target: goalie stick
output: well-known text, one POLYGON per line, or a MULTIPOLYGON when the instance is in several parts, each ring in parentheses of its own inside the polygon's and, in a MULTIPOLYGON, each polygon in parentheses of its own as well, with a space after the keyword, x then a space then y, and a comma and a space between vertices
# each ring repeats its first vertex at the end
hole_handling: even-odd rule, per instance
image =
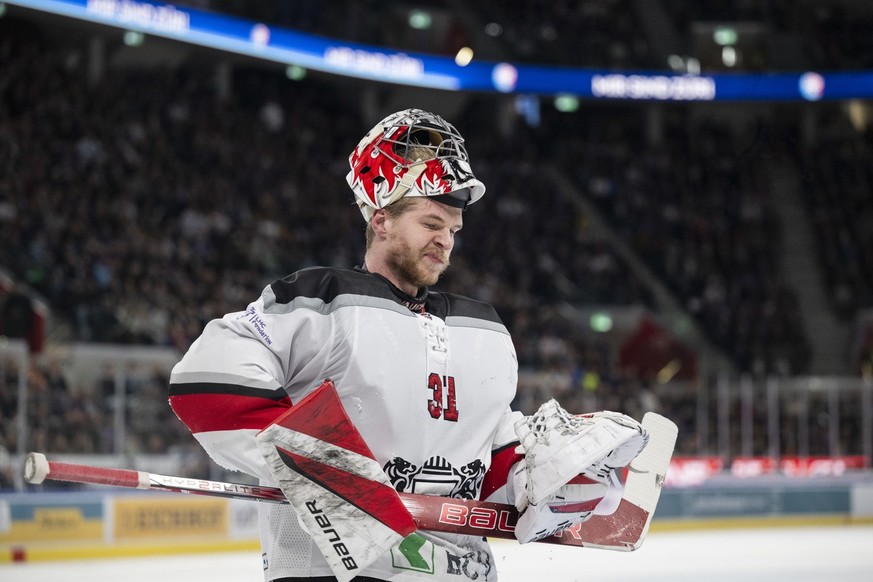
MULTIPOLYGON (((598 515, 557 535, 538 541, 544 543, 624 551, 631 551, 640 547, 647 535, 673 451, 677 434, 677 426, 661 415, 650 412, 644 416, 642 423, 650 433, 650 442, 630 466, 623 496, 615 513, 604 516, 598 515)), ((230 498, 275 503, 288 503, 280 488, 163 475, 129 469, 109 468, 47 460, 44 454, 34 452, 27 455, 24 468, 25 480, 32 484, 42 484, 46 479, 51 480, 230 498)), ((412 515, 418 528, 431 531, 509 539, 514 539, 514 527, 519 515, 514 506, 488 502, 404 493, 399 493, 403 503, 412 515)))

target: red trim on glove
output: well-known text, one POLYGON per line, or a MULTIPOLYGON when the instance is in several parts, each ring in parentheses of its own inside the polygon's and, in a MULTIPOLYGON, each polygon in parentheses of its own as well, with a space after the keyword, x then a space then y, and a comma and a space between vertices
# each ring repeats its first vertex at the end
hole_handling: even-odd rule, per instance
POLYGON ((594 510, 597 505, 602 501, 603 497, 601 497, 574 504, 557 504, 558 502, 554 501, 549 504, 549 510, 553 513, 580 513, 594 510))

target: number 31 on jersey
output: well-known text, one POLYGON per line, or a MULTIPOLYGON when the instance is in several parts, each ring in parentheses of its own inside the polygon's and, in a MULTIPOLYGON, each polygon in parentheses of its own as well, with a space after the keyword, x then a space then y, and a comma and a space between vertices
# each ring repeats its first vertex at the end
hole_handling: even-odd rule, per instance
POLYGON ((428 410, 432 418, 437 419, 441 418, 447 421, 458 422, 459 412, 457 408, 456 397, 455 380, 453 376, 442 376, 436 373, 430 373, 428 380, 428 388, 432 393, 432 397, 428 402, 428 410))

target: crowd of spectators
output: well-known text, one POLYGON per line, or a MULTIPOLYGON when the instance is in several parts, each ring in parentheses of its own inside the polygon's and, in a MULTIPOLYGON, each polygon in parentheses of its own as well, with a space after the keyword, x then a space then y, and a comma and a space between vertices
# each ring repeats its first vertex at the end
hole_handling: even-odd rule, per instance
POLYGON ((37 451, 60 455, 165 455, 169 453, 185 460, 179 467, 186 477, 208 477, 214 469, 186 428, 176 419, 167 403, 168 372, 161 367, 125 366, 122 370, 122 392, 117 391, 118 371, 113 365, 106 365, 93 381, 84 381, 71 374, 60 357, 33 358, 23 371, 18 359, 4 355, 0 359, 0 490, 12 487, 16 480, 13 473, 21 470, 20 464, 13 462, 12 455, 18 452, 21 438, 25 439, 25 451, 37 451), (27 394, 25 432, 21 433, 17 418, 18 408, 19 376, 22 372, 25 376, 27 394))
POLYGON ((809 349, 796 296, 781 277, 777 263, 781 224, 769 198, 765 172, 769 161, 767 137, 730 127, 729 122, 708 121, 692 124, 687 115, 665 116, 662 143, 646 142, 638 128, 647 124, 640 114, 605 116, 596 111, 563 120, 566 135, 552 155, 611 221, 614 228, 659 275, 716 344, 732 356, 742 370, 760 374, 802 374, 808 370, 809 349))
MULTIPOLYGON (((211 318, 243 308, 272 280, 312 264, 352 267, 363 257, 363 225, 344 180, 347 155, 371 120, 364 118, 354 95, 323 78, 299 83, 253 68, 236 70, 229 99, 214 91, 209 68, 115 70, 92 85, 87 81, 85 48, 57 45, 28 29, 0 23, 0 97, 0 264, 47 299, 54 317, 68 323, 75 341, 166 345, 184 351, 211 318)), ((644 410, 660 410, 677 419, 688 434, 694 432, 694 394, 661 394, 654 380, 617 369, 611 348, 584 335, 560 311, 567 302, 652 306, 651 294, 608 243, 592 234, 588 218, 556 184, 551 169, 566 173, 612 223, 614 229, 663 280, 719 346, 730 353, 744 372, 800 374, 809 358, 793 296, 779 279, 774 256, 780 231, 752 143, 716 123, 681 129, 668 121, 669 146, 646 143, 639 119, 623 110, 595 109, 570 117, 548 112, 537 129, 519 122, 501 135, 494 130, 494 100, 475 96, 455 121, 466 135, 474 167, 490 192, 467 213, 452 268, 440 287, 493 303, 513 334, 523 374, 517 406, 528 413, 545 398, 556 396, 572 410, 621 409, 639 417, 644 410)), ((102 453, 115 446, 109 433, 112 400, 100 386, 81 386, 57 373, 58 362, 36 362, 28 372, 33 449, 102 453)), ((165 405, 166 376, 148 371, 132 384, 129 403, 152 412, 132 416, 125 452, 166 450, 192 443, 165 405)), ((15 451, 13 363, 4 367, 1 447, 15 451)), ((692 453, 693 441, 680 446, 692 453)))
POLYGON ((471 36, 468 28, 444 0, 421 0, 412 5, 400 2, 387 2, 375 0, 334 0, 327 2, 316 0, 301 0, 293 2, 253 2, 242 0, 184 0, 178 3, 193 8, 242 18, 247 20, 318 35, 399 50, 454 56, 461 47, 471 45, 471 36), (412 12, 425 10, 431 13, 428 24, 417 29, 410 27, 409 18, 412 12))
MULTIPOLYGON (((0 53, 5 82, 0 117, 8 165, 0 200, 0 264, 50 304, 53 322, 68 324, 72 341, 167 345, 184 352, 208 320, 245 307, 270 281, 311 264, 351 267, 363 257, 363 225, 344 180, 348 153, 371 121, 331 83, 315 81, 300 84, 256 69, 236 71, 231 98, 223 101, 212 88, 208 71, 116 70, 95 85, 88 85, 82 46, 55 46, 26 28, 4 33, 0 53)), ((469 213, 454 267, 443 288, 492 302, 516 335, 521 367, 576 371, 588 351, 605 349, 584 339, 557 312, 557 304, 574 301, 651 305, 650 294, 609 246, 588 232, 585 219, 534 163, 532 143, 523 148, 485 132, 468 136, 475 167, 492 192, 469 213)), ((36 421, 33 442, 52 451, 106 452, 105 416, 78 403, 103 397, 100 389, 77 386, 63 402, 83 420, 82 429, 47 442, 36 421)), ((36 385, 33 415, 64 419, 40 404, 40 388, 36 385)), ((607 355, 599 365, 606 379, 611 365, 607 355)), ((125 444, 135 451, 153 441, 125 444)), ((569 375, 554 390, 573 385, 569 375)), ((4 408, 4 418, 11 419, 15 408, 4 408)))
POLYGON ((635 0, 608 0, 582 2, 569 0, 544 3, 533 0, 514 0, 502 4, 499 12, 495 7, 495 2, 488 0, 474 0, 471 4, 479 21, 489 30, 498 31, 497 39, 506 52, 502 58, 520 62, 579 67, 626 69, 665 67, 667 63, 658 63, 653 60, 645 28, 639 20, 638 11, 634 9, 635 0))
POLYGON ((811 70, 851 70, 873 67, 873 37, 868 33, 873 25, 873 7, 865 1, 822 2, 818 0, 709 0, 705 3, 682 0, 658 0, 671 32, 640 18, 640 0, 561 0, 545 3, 534 0, 474 0, 464 3, 463 15, 459 15, 458 3, 447 0, 423 0, 411 5, 370 0, 338 0, 327 3, 308 0, 293 2, 244 2, 240 0, 182 0, 181 4, 317 34, 402 50, 454 55, 461 46, 473 46, 480 58, 579 67, 641 69, 668 69, 666 58, 650 48, 660 42, 679 42, 673 48, 681 55, 694 55, 694 24, 753 26, 759 31, 758 44, 740 68, 766 69, 781 38, 803 54, 791 56, 799 59, 811 70), (408 20, 411 10, 429 10, 447 23, 427 31, 411 29, 408 20), (652 38, 652 34, 669 36, 663 39, 652 38), (491 36, 491 44, 480 41, 491 36))
POLYGON ((656 65, 650 59, 645 31, 635 16, 634 0, 603 0, 584 2, 561 0, 546 4, 533 0, 515 0, 497 3, 491 0, 475 0, 465 3, 463 14, 458 13, 457 4, 446 0, 428 0, 409 5, 400 3, 351 0, 326 3, 311 1, 287 3, 254 3, 235 0, 185 0, 182 4, 321 35, 396 49, 454 56, 461 47, 470 46, 478 57, 488 60, 510 59, 519 62, 588 67, 647 67, 656 65), (410 28, 409 17, 414 10, 431 12, 431 24, 427 30, 410 28), (481 41, 488 36, 490 42, 481 41))
MULTIPOLYGON (((272 280, 314 263, 350 267, 363 257, 363 229, 344 180, 348 154, 366 122, 340 99, 339 89, 324 83, 291 84, 287 79, 254 71, 237 75, 234 102, 223 102, 206 88, 211 84, 197 72, 114 72, 112 78, 89 88, 70 53, 52 51, 33 43, 21 43, 15 59, 4 63, 9 81, 3 113, 14 149, 12 186, 1 201, 0 263, 47 298, 56 316, 69 320, 76 340, 164 344, 184 350, 210 318, 241 308, 272 280)), ((494 193, 472 211, 459 245, 468 247, 446 284, 495 303, 510 321, 519 312, 563 300, 651 303, 646 291, 607 245, 585 233, 584 217, 558 194, 546 175, 514 146, 477 145, 477 137, 469 139, 478 171, 494 193)), ((484 133, 478 141, 496 142, 484 133)))
MULTIPOLYGON (((317 263, 350 263, 349 237, 359 233, 348 197, 322 195, 326 191, 344 192, 341 169, 336 165, 349 117, 340 106, 328 110, 335 93, 324 87, 295 91, 286 100, 286 122, 274 132, 259 119, 259 109, 219 101, 196 70, 177 75, 163 71, 123 73, 92 88, 87 87, 77 54, 23 41, 3 61, 7 84, 4 93, 3 124, 14 147, 12 186, 3 198, 0 263, 47 298, 56 315, 70 320, 76 340, 171 344, 183 350, 210 318, 243 305, 273 278, 283 276, 291 269, 317 263)), ((240 81, 242 94, 259 95, 263 89, 256 79, 240 81)))
POLYGON ((848 325, 860 306, 873 306, 873 206, 870 202, 870 194, 873 189, 873 171, 869 163, 873 154, 873 134, 870 130, 860 131, 837 109, 821 112, 817 140, 807 148, 795 152, 794 162, 804 178, 804 195, 814 228, 822 273, 835 311, 848 325))
POLYGON ((873 153, 873 129, 863 118, 856 124, 838 108, 823 110, 816 120, 816 140, 810 147, 794 151, 791 159, 803 179, 803 191, 817 245, 818 262, 833 312, 842 320, 842 325, 855 327, 851 357, 859 372, 868 377, 873 376, 873 251, 873 207, 870 203, 870 193, 873 188, 873 174, 869 162, 873 153))
MULTIPOLYGON (((792 45, 802 55, 795 55, 806 68, 816 70, 853 70, 870 68, 873 64, 873 39, 868 32, 873 24, 873 5, 864 1, 846 1, 824 2, 817 0, 721 0, 702 2, 687 2, 683 0, 660 0, 665 7, 677 32, 689 39, 694 23, 705 23, 719 25, 760 25, 765 46, 779 38, 792 37, 801 41, 792 45)), ((758 64, 767 68, 766 58, 758 64)))

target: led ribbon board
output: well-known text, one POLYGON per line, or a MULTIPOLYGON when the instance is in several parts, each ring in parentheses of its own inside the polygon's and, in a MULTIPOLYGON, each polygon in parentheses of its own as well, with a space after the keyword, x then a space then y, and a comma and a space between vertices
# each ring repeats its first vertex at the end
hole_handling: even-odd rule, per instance
POLYGON ((461 66, 449 57, 402 52, 297 32, 289 29, 169 4, 132 0, 10 0, 6 3, 49 13, 167 38, 229 52, 349 77, 443 90, 548 95, 573 95, 581 99, 660 101, 797 101, 838 100, 873 97, 873 72, 807 72, 785 73, 686 75, 648 71, 612 71, 477 61, 461 66))

